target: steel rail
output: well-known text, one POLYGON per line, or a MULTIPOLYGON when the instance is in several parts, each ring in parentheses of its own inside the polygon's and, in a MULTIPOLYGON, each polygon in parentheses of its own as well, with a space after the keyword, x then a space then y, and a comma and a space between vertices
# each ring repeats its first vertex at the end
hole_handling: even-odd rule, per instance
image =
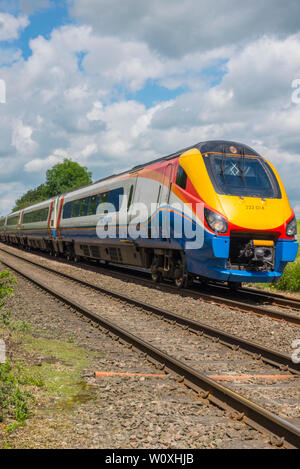
MULTIPOLYGON (((247 313, 254 313, 258 315, 268 317, 275 320, 282 321, 295 325, 300 326, 300 316, 279 311, 272 310, 262 306, 250 304, 244 301, 240 301, 211 293, 200 291, 194 287, 178 289, 175 286, 164 283, 162 285, 164 289, 184 296, 188 296, 208 302, 214 303, 247 313)), ((146 278, 141 278, 140 276, 118 271, 111 269, 103 268, 102 272, 107 275, 110 272, 131 280, 135 279, 152 285, 152 287, 156 285, 153 281, 146 278)), ((300 302, 298 307, 297 300, 293 298, 293 304, 287 303, 288 300, 284 300, 286 308, 288 305, 292 308, 300 310, 300 302)), ((214 284, 210 287, 221 289, 227 293, 231 292, 228 288, 218 284, 214 284)), ((261 293, 261 298, 266 298, 270 297, 270 294, 261 293)), ((240 291, 249 290, 250 294, 254 295, 252 289, 241 289, 240 291)), ((1 247, 0 248, 3 252, 10 253, 1 247)), ((94 270, 99 272, 99 267, 94 270)), ((85 265, 91 267, 91 265, 87 264, 85 265)), ((75 267, 78 264, 74 263, 75 267)))
POLYGON ((269 411, 219 383, 205 374, 189 366, 149 343, 114 323, 96 313, 63 294, 41 281, 33 278, 22 269, 10 266, 8 262, 2 262, 8 266, 28 280, 49 293, 63 303, 68 305, 107 331, 116 336, 117 340, 128 344, 143 353, 145 357, 163 371, 175 373, 178 377, 178 380, 198 393, 200 397, 206 399, 220 408, 227 412, 234 411, 230 416, 245 423, 264 434, 267 432, 271 443, 280 447, 296 449, 300 448, 300 428, 288 421, 269 411))
POLYGON ((249 295, 258 301, 266 301, 269 303, 267 304, 289 307, 296 310, 300 310, 300 297, 290 296, 284 295, 280 293, 273 292, 266 290, 257 289, 248 287, 240 287, 235 290, 230 289, 226 284, 209 282, 207 284, 208 289, 213 288, 219 289, 220 291, 224 292, 229 295, 233 294, 241 296, 249 295))
POLYGON ((254 358, 259 359, 266 363, 295 374, 300 374, 300 364, 292 361, 290 355, 262 346, 257 343, 229 333, 221 329, 210 326, 207 324, 176 314, 169 310, 162 308, 156 306, 128 296, 122 293, 96 285, 85 280, 74 277, 68 273, 60 272, 51 267, 42 265, 32 260, 26 259, 19 255, 8 253, 12 256, 37 267, 92 289, 96 291, 145 310, 165 319, 172 323, 177 324, 190 331, 200 335, 204 335, 229 347, 235 350, 240 349, 251 354, 254 358))

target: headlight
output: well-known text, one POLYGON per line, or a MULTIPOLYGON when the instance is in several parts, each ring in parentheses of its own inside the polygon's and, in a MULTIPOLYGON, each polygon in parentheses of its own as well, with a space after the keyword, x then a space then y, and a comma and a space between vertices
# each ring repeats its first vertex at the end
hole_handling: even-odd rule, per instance
POLYGON ((297 232, 297 224, 295 216, 294 216, 291 221, 287 224, 286 229, 286 235, 290 237, 296 236, 297 232))
POLYGON ((205 207, 204 212, 205 218, 208 225, 214 232, 221 233, 226 233, 228 230, 228 224, 225 218, 218 214, 206 208, 205 207))

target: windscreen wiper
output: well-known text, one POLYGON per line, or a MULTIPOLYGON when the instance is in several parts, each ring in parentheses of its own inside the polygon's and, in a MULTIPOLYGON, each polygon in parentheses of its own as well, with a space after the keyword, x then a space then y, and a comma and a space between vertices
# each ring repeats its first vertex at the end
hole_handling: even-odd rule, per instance
POLYGON ((223 145, 222 149, 221 166, 221 175, 223 179, 225 186, 226 184, 226 180, 224 170, 224 157, 225 149, 223 145))
POLYGON ((246 180, 244 175, 245 167, 245 151, 243 147, 242 152, 242 169, 239 164, 238 162, 238 168, 242 179, 245 187, 246 189, 246 180))

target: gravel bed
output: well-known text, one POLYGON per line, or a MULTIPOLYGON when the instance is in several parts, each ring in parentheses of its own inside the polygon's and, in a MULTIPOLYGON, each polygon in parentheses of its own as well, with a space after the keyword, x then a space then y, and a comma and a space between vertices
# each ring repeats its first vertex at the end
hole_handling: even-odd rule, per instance
MULTIPOLYGON (((208 339, 198 337, 173 325, 164 322, 152 315, 148 315, 139 309, 95 292, 72 281, 41 270, 37 267, 31 266, 31 275, 44 281, 52 275, 51 285, 67 294, 71 294, 73 299, 137 335, 198 370, 208 374, 261 374, 278 374, 278 370, 259 361, 255 361, 242 352, 234 352, 220 344, 215 343, 208 339)), ((276 400, 270 397, 270 387, 252 392, 252 389, 244 389, 244 395, 276 413, 281 412, 282 416, 297 418, 300 410, 299 401, 300 378, 294 378, 288 389, 284 387, 282 391, 277 383, 276 400), (283 414, 284 409, 289 411, 283 414)), ((237 385, 233 382, 227 385, 237 391, 237 385)), ((24 266, 24 262, 17 260, 17 262, 24 266)))
MULTIPOLYGON (((300 338, 300 328, 283 322, 275 321, 270 318, 242 312, 219 305, 202 301, 201 300, 182 296, 178 293, 170 293, 163 291, 163 286, 155 288, 141 285, 130 281, 126 281, 98 273, 92 272, 82 267, 67 265, 53 259, 46 259, 40 256, 5 246, 4 248, 12 251, 34 260, 43 265, 53 267, 59 272, 65 272, 105 288, 109 288, 157 306, 162 306, 174 312, 195 320, 199 321, 262 344, 276 350, 291 354, 293 352, 292 345, 293 341, 300 338)), ((291 314, 296 313, 291 310, 291 314)))
MULTIPOLYGON (((37 336, 66 340, 71 334, 75 335, 75 342, 88 351, 93 351, 99 354, 84 371, 83 378, 93 391, 93 400, 79 404, 69 413, 60 413, 54 408, 41 409, 37 408, 24 429, 20 428, 10 440, 18 446, 33 448, 204 448, 270 448, 260 434, 239 422, 229 420, 220 409, 210 405, 196 397, 194 393, 176 382, 173 378, 113 377, 96 380, 93 376, 94 370, 103 371, 157 373, 156 368, 139 356, 139 354, 117 343, 67 308, 18 275, 18 283, 14 297, 10 298, 7 305, 12 311, 12 319, 26 321, 39 332, 37 336)), ((109 298, 105 307, 110 308, 109 298)))

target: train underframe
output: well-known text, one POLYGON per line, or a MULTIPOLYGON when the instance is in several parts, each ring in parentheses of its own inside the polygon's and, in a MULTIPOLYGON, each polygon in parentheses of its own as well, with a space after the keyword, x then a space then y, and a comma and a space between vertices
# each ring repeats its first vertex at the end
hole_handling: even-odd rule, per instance
POLYGON ((173 281, 178 288, 187 286, 195 277, 202 282, 213 281, 225 282, 232 288, 237 288, 244 282, 276 282, 281 276, 287 261, 292 260, 294 254, 286 251, 294 247, 294 243, 278 243, 277 254, 275 254, 275 248, 264 248, 254 249, 249 238, 211 238, 204 248, 196 251, 184 251, 178 244, 174 246, 169 240, 164 243, 165 247, 150 245, 141 246, 137 242, 128 240, 120 240, 116 243, 107 242, 99 243, 99 240, 85 239, 52 239, 46 236, 19 236, 13 233, 2 237, 2 241, 29 250, 38 250, 47 252, 54 256, 62 256, 69 260, 77 262, 83 259, 93 260, 100 263, 111 263, 125 265, 147 269, 151 271, 152 278, 156 283, 165 280, 173 281))

